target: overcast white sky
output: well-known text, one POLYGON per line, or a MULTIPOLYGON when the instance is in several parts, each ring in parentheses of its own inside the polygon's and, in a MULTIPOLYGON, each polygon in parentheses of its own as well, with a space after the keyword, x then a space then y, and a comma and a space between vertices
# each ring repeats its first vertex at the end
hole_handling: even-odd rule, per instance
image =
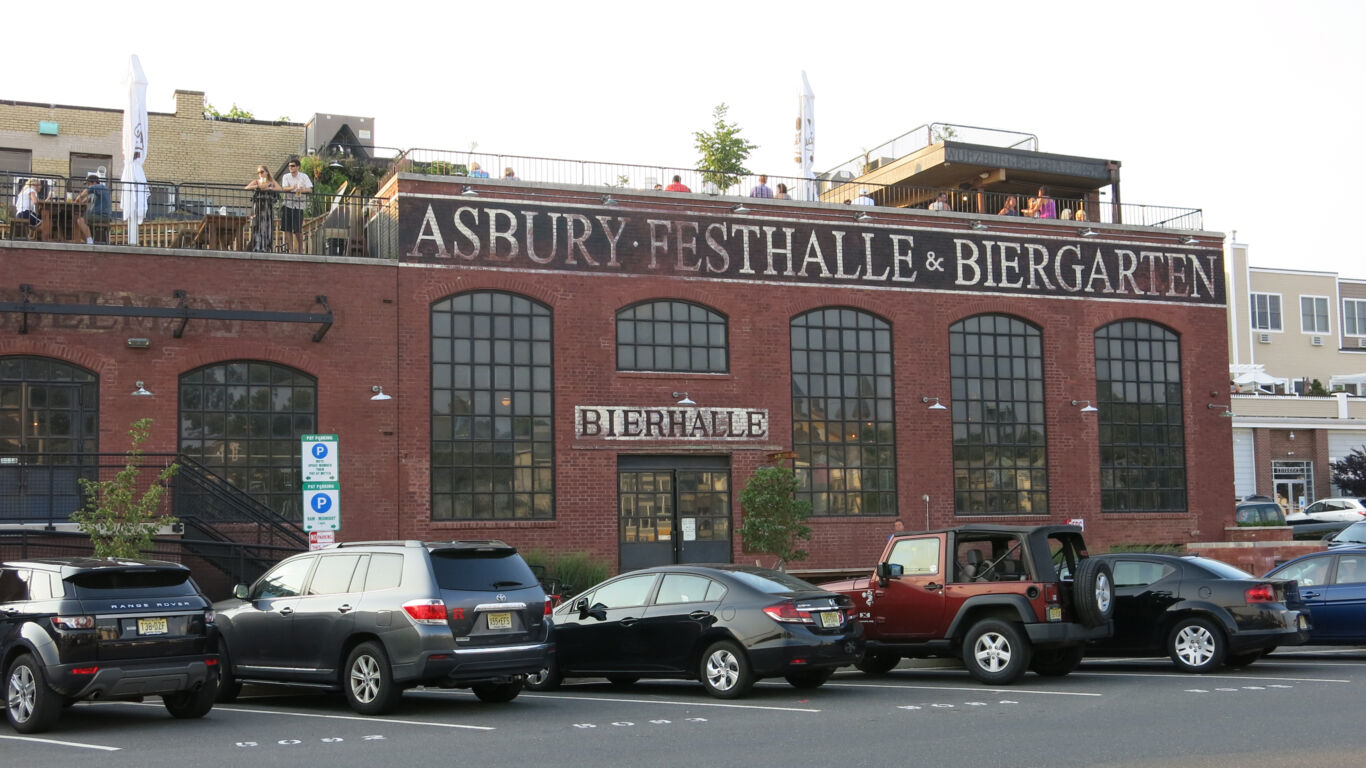
POLYGON ((22 14, 46 30, 73 23, 72 44, 39 45, 33 28, 22 35, 36 53, 8 58, 0 99, 118 108, 124 105, 127 56, 136 52, 149 79, 149 109, 172 112, 174 89, 200 90, 224 112, 235 102, 261 119, 307 120, 315 111, 375 117, 376 144, 485 152, 689 167, 697 165, 691 132, 709 127, 711 108, 723 100, 757 149, 748 164, 753 171, 795 176, 792 146, 801 71, 805 69, 816 96, 816 167, 826 169, 921 124, 939 121, 1034 133, 1044 151, 1120 160, 1123 202, 1203 208, 1206 229, 1238 234, 1256 265, 1339 271, 1345 277, 1366 278, 1360 237, 1345 237, 1360 219, 1354 173, 1366 165, 1361 78, 1366 71, 1366 2, 1222 0, 1120 2, 819 2, 470 2, 258 2, 144 2, 136 15, 122 2, 32 4, 22 14))

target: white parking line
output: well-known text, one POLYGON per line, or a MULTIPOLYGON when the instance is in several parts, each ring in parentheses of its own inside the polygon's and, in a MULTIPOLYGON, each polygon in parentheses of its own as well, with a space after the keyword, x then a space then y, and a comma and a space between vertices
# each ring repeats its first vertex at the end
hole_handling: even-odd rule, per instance
MULTIPOLYGON (((671 706, 683 706, 761 710, 808 713, 819 713, 823 711, 818 709, 747 704, 735 704, 689 700, 685 701, 588 696, 578 696, 562 694, 530 694, 523 692, 518 698, 539 698, 557 700, 595 701, 625 703, 652 704, 671 706)), ((460 691, 429 690, 425 693, 452 695, 460 695, 460 691)))
POLYGON ((1046 695, 1088 697, 1099 697, 1105 694, 1092 692, 1058 691, 1038 690, 1014 688, 989 688, 978 686, 937 686, 909 685, 886 683, 826 683, 823 687, 837 687, 858 688, 871 687, 875 688, 908 689, 943 691, 964 691, 1046 695))
POLYGON ((1233 679, 1245 681, 1282 681, 1307 682, 1348 683, 1353 681, 1343 679, 1280 677, 1244 674, 1238 675, 1222 675, 1206 674, 1190 675, 1186 673, 1176 672, 1160 673, 1085 672, 1078 671, 1071 673, 1071 677, 1081 677, 1085 676, 1098 677, 1157 677, 1183 679, 1233 679))
POLYGON ((122 748, 109 746, 65 741, 34 737, 0 735, 0 739, 29 742, 95 750, 104 751, 121 751, 122 748))
MULTIPOLYGON (((493 727, 423 721, 404 720, 380 717, 336 715, 297 712, 275 709, 252 709, 215 705, 212 711, 237 712, 244 713, 338 720, 358 721, 369 723, 382 723, 484 731, 497 730, 493 727)), ((132 702, 114 702, 99 702, 99 706, 125 705, 154 707, 161 708, 161 704, 155 704, 132 702)))

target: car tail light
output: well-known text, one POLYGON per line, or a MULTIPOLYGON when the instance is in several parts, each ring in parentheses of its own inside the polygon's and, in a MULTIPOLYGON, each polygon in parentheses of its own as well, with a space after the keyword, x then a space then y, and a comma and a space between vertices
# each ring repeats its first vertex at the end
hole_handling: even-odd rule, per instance
POLYGON ((551 617, 553 610, 553 605, 551 597, 547 597, 544 602, 543 616, 551 617))
POLYGON ((92 675, 97 673, 100 668, 96 666, 94 667, 89 667, 75 668, 71 670, 71 673, 77 675, 92 675))
POLYGON ((415 600, 405 603, 402 607, 405 612, 415 623, 429 625, 444 625, 447 620, 446 607, 444 601, 437 599, 430 599, 426 600, 415 600))
POLYGON ((1246 602, 1250 604, 1252 603, 1275 602, 1276 598, 1274 587, 1269 584, 1260 584, 1246 590, 1245 595, 1246 602))
POLYGON ((810 624, 815 622, 809 611, 798 610, 792 601, 784 601, 763 609, 764 613, 776 621, 787 623, 799 623, 810 624))
POLYGON ((205 664, 210 667, 217 666, 219 662, 219 659, 215 657, 210 657, 212 658, 205 659, 205 664))
POLYGON ((1046 603, 1056 603, 1060 602, 1060 594, 1058 585, 1055 583, 1047 583, 1044 588, 1044 598, 1046 603))
POLYGON ((95 620, 93 616, 59 616, 53 617, 52 621, 58 628, 68 630, 83 630, 95 628, 95 620))

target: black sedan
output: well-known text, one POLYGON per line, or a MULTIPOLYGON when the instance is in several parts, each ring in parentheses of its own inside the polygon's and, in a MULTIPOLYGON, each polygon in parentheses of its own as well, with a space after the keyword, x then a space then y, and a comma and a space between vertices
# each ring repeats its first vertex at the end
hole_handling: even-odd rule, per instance
POLYGON ((1098 555, 1113 570, 1115 589, 1114 630, 1112 637, 1094 642, 1087 655, 1169 655, 1180 670, 1199 673, 1210 672, 1223 666, 1244 667, 1279 646, 1301 644, 1307 639, 1307 621, 1300 612, 1287 607, 1286 603, 1299 604, 1298 588, 1293 580, 1259 578, 1225 563, 1207 558, 1143 553, 1098 555))
POLYGON ((591 588, 553 611, 557 652, 554 664, 526 681, 527 689, 552 690, 566 677, 605 677, 615 685, 628 685, 641 678, 698 679, 714 697, 730 699, 745 695, 758 678, 781 676, 797 688, 815 688, 826 682, 837 667, 859 660, 862 650, 862 628, 851 616, 852 601, 784 573, 751 566, 724 564, 703 566, 665 566, 629 572, 591 588))

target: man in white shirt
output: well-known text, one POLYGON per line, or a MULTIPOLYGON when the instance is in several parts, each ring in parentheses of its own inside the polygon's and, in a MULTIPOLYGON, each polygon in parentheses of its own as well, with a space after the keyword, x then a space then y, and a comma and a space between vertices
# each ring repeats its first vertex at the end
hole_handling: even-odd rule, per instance
POLYGON ((869 196, 869 191, 865 188, 861 188, 859 191, 859 195, 853 201, 853 205, 859 205, 872 206, 876 204, 873 198, 869 196))
POLYGON ((313 185, 308 176, 301 172, 298 158, 292 158, 288 164, 288 170, 280 179, 280 184, 285 194, 283 206, 281 229, 286 233, 291 253, 302 253, 302 224, 304 211, 308 201, 307 193, 312 191, 313 185))

